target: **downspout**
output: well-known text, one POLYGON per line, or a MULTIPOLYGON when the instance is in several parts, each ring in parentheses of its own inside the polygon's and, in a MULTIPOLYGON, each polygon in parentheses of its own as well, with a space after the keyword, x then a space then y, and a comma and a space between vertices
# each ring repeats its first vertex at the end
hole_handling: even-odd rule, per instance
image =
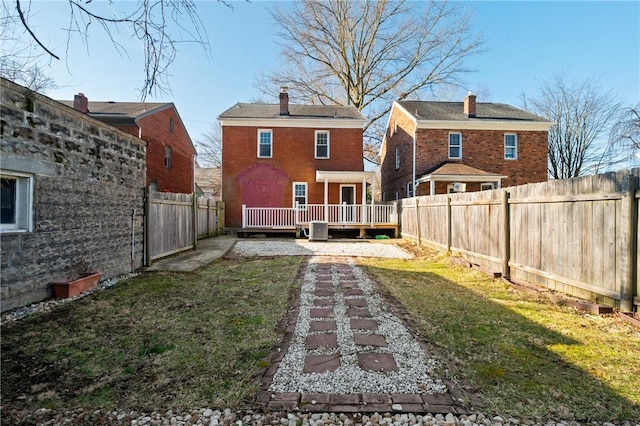
POLYGON ((413 134, 413 155, 412 176, 412 196, 415 197, 416 195, 416 190, 415 186, 416 178, 416 165, 417 143, 417 121, 416 123, 413 134))

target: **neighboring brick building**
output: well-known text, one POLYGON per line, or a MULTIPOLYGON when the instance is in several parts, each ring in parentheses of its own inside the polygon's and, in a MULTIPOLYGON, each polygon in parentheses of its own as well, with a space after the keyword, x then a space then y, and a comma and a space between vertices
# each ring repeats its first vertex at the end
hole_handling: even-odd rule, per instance
POLYGON ((147 168, 146 185, 153 190, 164 192, 187 193, 194 193, 194 165, 196 150, 174 104, 170 103, 124 102, 99 102, 89 101, 83 93, 74 96, 74 101, 60 101, 63 103, 106 123, 139 137, 147 142, 146 156, 147 168))
POLYGON ((363 192, 365 181, 373 177, 373 172, 364 172, 363 155, 363 132, 364 118, 354 106, 290 105, 285 87, 279 97, 280 104, 262 104, 238 103, 219 115, 222 131, 222 199, 225 203, 225 225, 230 228, 239 228, 242 224, 242 204, 251 207, 293 207, 296 201, 300 204, 354 204, 366 198, 363 192))
POLYGON ((381 151, 381 173, 383 200, 387 201, 415 195, 424 195, 498 188, 547 180, 548 130, 552 122, 509 105, 492 103, 476 103, 476 96, 469 93, 464 102, 399 101, 393 103, 381 151), (416 190, 414 195, 412 182, 415 178, 416 190))

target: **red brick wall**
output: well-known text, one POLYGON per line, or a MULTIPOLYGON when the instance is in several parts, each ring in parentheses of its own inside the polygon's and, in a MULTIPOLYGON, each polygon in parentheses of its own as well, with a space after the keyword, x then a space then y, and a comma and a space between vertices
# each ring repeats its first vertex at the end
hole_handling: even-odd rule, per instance
MULTIPOLYGON (((416 177, 420 177, 444 162, 458 162, 484 171, 509 176, 501 182, 503 187, 547 181, 548 136, 546 131, 462 130, 441 130, 425 129, 417 131, 416 177), (448 136, 450 132, 460 132, 462 136, 462 160, 448 159, 448 136), (504 159, 504 133, 517 133, 517 160, 504 159)), ((386 155, 382 159, 382 190, 386 201, 394 198, 397 190, 401 198, 406 196, 406 183, 412 180, 412 152, 410 148, 413 129, 409 127, 410 133, 399 127, 398 131, 387 139, 386 155), (395 149, 397 145, 401 145, 401 168, 395 171, 395 149)), ((419 194, 428 193, 429 184, 422 184, 418 190, 419 194)), ((436 185, 436 193, 446 193, 446 184, 436 185)), ((468 183, 467 191, 479 190, 479 185, 468 183)), ((393 125, 394 115, 389 125, 393 125)), ((394 113, 400 115, 397 108, 394 113)), ((404 123, 399 117, 398 123, 404 123)))
POLYGON ((394 108, 390 117, 389 126, 386 131, 386 141, 385 148, 381 153, 381 188, 383 201, 393 200, 397 190, 399 198, 403 198, 407 196, 406 189, 406 183, 411 181, 413 172, 413 137, 415 130, 415 122, 407 115, 401 112, 398 108, 394 108), (400 166, 396 171, 396 147, 398 147, 400 156, 400 166))
MULTIPOLYGON (((192 193, 194 189, 194 161, 195 151, 190 141, 187 130, 183 126, 175 108, 168 108, 142 118, 138 122, 141 132, 141 138, 147 142, 146 156, 147 168, 146 185, 149 186, 153 182, 157 182, 158 192, 192 193), (171 168, 165 168, 165 145, 171 146, 172 152, 171 168), (170 132, 170 119, 174 124, 173 133, 170 132)), ((117 126, 122 130, 134 135, 138 136, 139 127, 125 126, 117 126)))
MULTIPOLYGON (((330 171, 364 171, 363 158, 362 129, 292 128, 222 126, 222 156, 223 160, 222 173, 222 198, 225 203, 225 226, 232 228, 241 227, 241 209, 243 197, 242 190, 238 177, 242 172, 256 165, 274 167, 285 174, 288 180, 282 184, 282 193, 277 195, 282 201, 282 207, 291 207, 293 198, 292 189, 293 182, 307 182, 308 204, 324 204, 324 184, 315 182, 315 170, 330 171), (315 159, 315 130, 330 130, 330 159, 315 159), (272 129, 272 158, 257 158, 258 129, 272 129)), ((330 184, 329 204, 339 203, 339 184, 330 184)), ((356 204, 361 200, 361 185, 357 185, 356 204)))

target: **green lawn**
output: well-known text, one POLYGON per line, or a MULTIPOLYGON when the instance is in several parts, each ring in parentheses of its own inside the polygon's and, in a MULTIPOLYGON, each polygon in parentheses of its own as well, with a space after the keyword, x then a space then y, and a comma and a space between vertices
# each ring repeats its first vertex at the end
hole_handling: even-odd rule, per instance
POLYGON ((449 375, 476 389, 484 400, 482 409, 491 412, 532 417, 589 420, 640 420, 640 331, 612 316, 605 317, 586 314, 551 302, 544 295, 515 290, 502 280, 492 279, 474 270, 453 265, 446 257, 427 252, 422 258, 411 260, 391 260, 371 259, 365 260, 368 269, 382 285, 383 290, 393 295, 408 309, 417 332, 445 358, 449 375))
POLYGON ((46 313, 2 327, 2 386, 3 423, 18 419, 20 411, 30 412, 40 408, 63 409, 82 407, 89 409, 116 408, 143 410, 172 409, 211 406, 236 408, 251 405, 259 386, 259 374, 268 365, 267 358, 274 345, 280 341, 283 331, 278 327, 286 314, 297 286, 296 280, 302 257, 281 257, 273 259, 220 260, 194 273, 156 273, 144 275, 46 313))
MULTIPOLYGON (((288 314, 303 257, 278 257, 261 259, 221 259, 193 273, 149 273, 121 283, 112 288, 36 316, 2 327, 2 367, 1 382, 3 423, 16 424, 38 408, 99 410, 116 408, 143 411, 204 407, 240 409, 253 406, 261 374, 269 364, 269 353, 283 336, 282 321, 288 314)), ((409 310, 414 328, 442 360, 441 374, 480 394, 481 402, 475 407, 485 412, 528 417, 575 419, 582 421, 640 419, 640 332, 615 317, 593 316, 551 303, 541 295, 513 290, 503 281, 490 279, 478 272, 451 265, 446 257, 432 253, 413 260, 364 259, 365 266, 381 285, 381 290, 394 296, 409 310)))

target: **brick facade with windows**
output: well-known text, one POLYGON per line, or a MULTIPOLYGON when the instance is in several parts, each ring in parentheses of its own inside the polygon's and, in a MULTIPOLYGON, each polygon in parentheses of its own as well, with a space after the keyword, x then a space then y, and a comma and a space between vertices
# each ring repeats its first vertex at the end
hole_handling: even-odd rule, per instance
MULTIPOLYGON (((262 104, 238 104, 220 115, 222 131, 222 198, 225 203, 225 226, 238 229, 242 223, 242 204, 252 207, 292 207, 294 203, 293 183, 307 183, 307 204, 324 204, 324 184, 316 181, 316 171, 363 171, 363 118, 354 107, 289 105, 287 100, 286 113, 282 114, 282 106, 262 104), (328 159, 316 158, 316 131, 328 131, 328 159), (263 130, 271 130, 271 157, 259 157, 259 132, 263 130)), ((328 192, 328 204, 340 204, 340 184, 331 183, 328 192)), ((362 184, 354 183, 356 187, 355 199, 360 201, 362 194, 362 184)))
MULTIPOLYGON (((428 195, 433 187, 437 194, 446 193, 448 185, 453 181, 437 181, 431 186, 422 182, 420 178, 429 175, 445 164, 461 164, 500 177, 500 186, 510 186, 547 181, 548 129, 550 122, 510 106, 501 104, 478 104, 475 116, 466 115, 463 102, 429 102, 407 101, 394 104, 390 114, 389 122, 381 151, 381 169, 383 200, 390 200, 407 197, 407 184, 413 180, 413 152, 415 135, 416 163, 415 177, 419 184, 415 195, 428 195), (451 133, 461 133, 461 158, 449 158, 449 137, 451 133), (513 138, 510 139, 509 151, 505 151, 505 134, 516 135, 516 146, 513 150, 513 138), (396 151, 400 157, 397 169, 396 151), (513 155, 515 150, 515 159, 505 158, 513 155)), ((466 183, 466 191, 479 191, 482 183, 482 173, 466 183)))
POLYGON ((83 93, 76 95, 74 101, 60 101, 99 120, 139 137, 147 142, 146 155, 147 168, 146 185, 154 190, 163 192, 190 193, 194 192, 194 165, 196 150, 174 104, 170 103, 122 102, 100 102, 88 101, 83 93), (170 160, 165 158, 170 151, 170 160))

